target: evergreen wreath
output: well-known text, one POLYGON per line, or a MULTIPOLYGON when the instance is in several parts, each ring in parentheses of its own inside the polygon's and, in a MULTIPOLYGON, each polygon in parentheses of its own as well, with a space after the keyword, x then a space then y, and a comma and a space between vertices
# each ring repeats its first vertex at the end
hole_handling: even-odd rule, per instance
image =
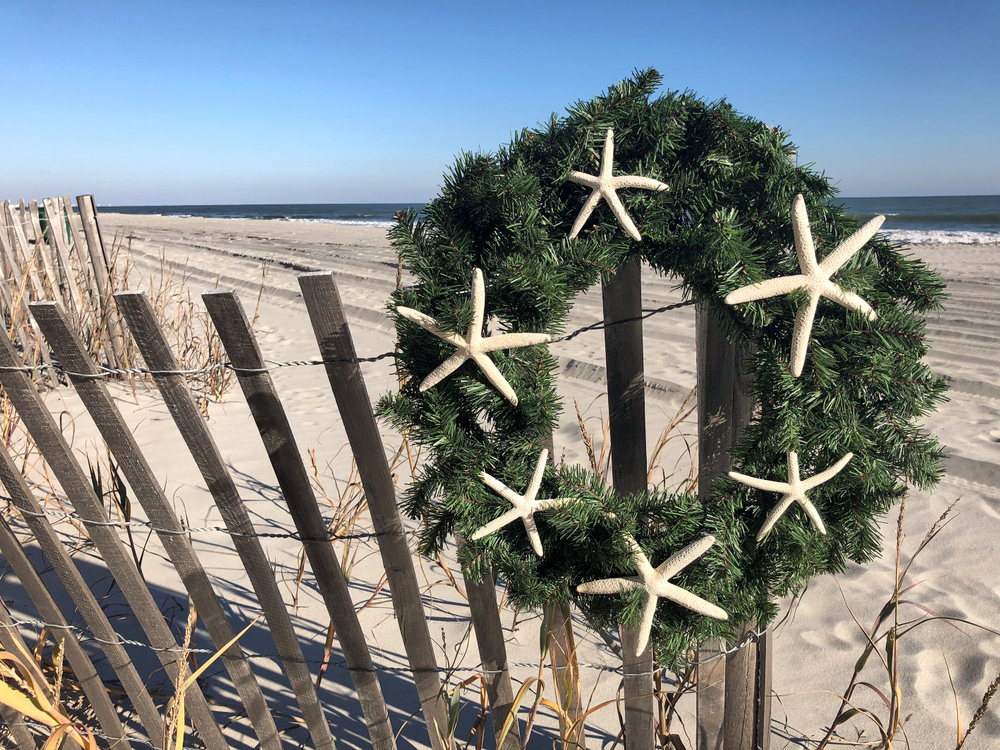
POLYGON ((942 472, 942 450, 917 422, 944 398, 945 383, 919 361, 926 351, 922 313, 939 305, 945 293, 942 278, 882 236, 866 239, 834 199, 836 191, 822 174, 793 164, 795 150, 786 133, 737 112, 725 101, 706 103, 690 92, 656 95, 662 76, 646 69, 540 127, 519 132, 495 154, 461 154, 422 218, 405 211, 388 234, 419 283, 396 292, 388 304, 397 322, 400 392, 381 399, 379 414, 425 449, 426 460, 404 497, 404 511, 420 521, 419 552, 433 556, 453 533, 465 538, 459 560, 473 578, 491 569, 506 581, 508 596, 521 609, 572 599, 597 629, 640 622, 648 597, 639 583, 608 596, 577 591, 582 584, 637 575, 637 548, 652 569, 710 536, 716 543, 670 576, 674 585, 730 616, 723 622, 660 597, 651 638, 660 665, 678 668, 696 643, 710 637, 731 638, 740 625, 766 626, 778 613, 774 599, 799 590, 812 575, 841 572, 849 561, 865 563, 881 553, 878 519, 912 486, 933 487, 942 472), (591 471, 577 466, 552 466, 539 458, 558 422, 561 406, 555 390, 556 361, 537 334, 560 335, 575 296, 634 257, 675 278, 688 296, 707 303, 731 339, 752 341, 754 418, 730 453, 739 472, 715 481, 710 499, 656 491, 624 498, 591 471), (862 298, 874 312, 846 308, 827 293, 814 305, 808 284, 728 306, 726 296, 752 284, 799 275, 803 231, 812 239, 822 268, 833 247, 864 242, 848 259, 839 251, 832 279, 846 298, 862 298), (801 375, 792 374, 793 320, 815 313, 801 375), (455 356, 473 329, 496 373, 474 356, 455 356), (490 323, 518 342, 515 348, 488 348, 490 323), (800 490, 821 474, 802 498, 789 496, 793 455, 800 490), (477 309, 472 279, 481 271, 485 301, 477 309), (780 501, 775 492, 786 492, 781 517, 767 518, 780 501), (496 374, 517 394, 505 397, 496 374), (596 185, 602 175, 612 194, 596 185))

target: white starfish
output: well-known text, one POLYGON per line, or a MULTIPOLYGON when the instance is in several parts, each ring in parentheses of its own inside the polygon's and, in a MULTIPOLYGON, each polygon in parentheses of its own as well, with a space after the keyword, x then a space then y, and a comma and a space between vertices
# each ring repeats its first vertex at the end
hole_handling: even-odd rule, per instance
POLYGON ((804 481, 800 481, 798 456, 796 452, 788 451, 787 460, 788 483, 760 479, 734 472, 729 472, 730 477, 746 485, 769 492, 783 493, 782 499, 767 517, 757 536, 758 541, 762 540, 793 502, 798 502, 806 512, 814 527, 822 534, 826 534, 825 526, 817 510, 805 493, 826 482, 840 472, 853 457, 853 453, 848 453, 830 468, 804 481))
POLYGON ((564 498, 540 500, 535 499, 543 477, 548 454, 547 449, 542 449, 535 470, 524 495, 520 495, 493 477, 483 472, 478 475, 484 483, 511 503, 513 508, 474 532, 471 539, 477 540, 494 532, 507 525, 518 518, 522 519, 529 539, 535 552, 539 557, 543 556, 543 547, 533 517, 534 512, 560 507, 568 503, 574 502, 575 498, 564 498))
POLYGON ((550 341, 550 335, 542 333, 513 333, 482 337, 485 308, 485 288, 482 271, 476 267, 473 273, 472 287, 473 317, 466 335, 443 331, 434 319, 409 307, 397 307, 396 311, 402 316, 457 347, 457 351, 424 379, 420 386, 420 391, 426 391, 457 370, 466 360, 471 359, 477 363, 491 383, 514 405, 518 405, 518 397, 511 386, 501 373, 487 353, 495 350, 519 348, 550 341))
POLYGON ((648 598, 643 612, 636 649, 637 656, 644 651, 648 642, 659 598, 666 598, 686 608, 706 616, 721 620, 728 620, 728 615, 724 610, 669 582, 671 578, 704 554, 715 543, 715 538, 709 535, 689 545, 673 555, 658 567, 654 569, 634 538, 626 534, 625 538, 632 550, 633 561, 640 576, 633 577, 602 579, 578 585, 576 591, 586 594, 617 594, 627 589, 645 589, 648 598))
POLYGON ((791 357, 791 371, 794 377, 801 375, 814 319, 820 297, 825 297, 847 308, 865 314, 871 321, 878 317, 866 301, 856 294, 845 291, 829 279, 880 229, 885 217, 878 215, 837 246, 821 263, 817 263, 815 250, 803 197, 800 193, 794 199, 792 209, 794 238, 801 274, 768 280, 742 287, 726 295, 725 302, 731 305, 773 297, 799 289, 805 289, 809 294, 809 302, 798 310, 794 324, 791 357))
POLYGON ((606 200, 611 210, 628 233, 637 241, 641 241, 641 235, 622 204, 615 190, 621 188, 631 187, 659 191, 670 190, 668 185, 655 179, 638 176, 611 176, 614 156, 614 129, 608 128, 601 161, 600 174, 596 176, 574 171, 570 172, 569 181, 593 188, 592 192, 579 214, 569 234, 569 240, 576 237, 602 197, 606 200))

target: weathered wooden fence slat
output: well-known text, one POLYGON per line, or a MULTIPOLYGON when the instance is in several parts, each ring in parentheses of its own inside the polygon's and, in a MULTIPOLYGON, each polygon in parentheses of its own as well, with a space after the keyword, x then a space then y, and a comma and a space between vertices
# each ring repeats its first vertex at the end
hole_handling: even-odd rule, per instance
POLYGON ((237 378, 260 434, 286 503, 303 544, 317 586, 322 596, 352 676, 367 724, 373 747, 379 750, 395 749, 395 741, 383 693, 343 571, 331 542, 304 463, 286 415, 244 310, 233 291, 210 291, 201 294, 230 362, 236 368, 237 378))
MULTIPOLYGON (((647 489, 647 466, 642 321, 635 319, 642 315, 641 284, 641 266, 639 260, 632 260, 620 267, 614 275, 604 280, 602 292, 605 324, 605 340, 613 485, 623 495, 645 493, 647 489), (616 325, 625 319, 633 322, 616 325)), ((639 656, 634 653, 639 638, 635 628, 623 627, 621 640, 623 663, 625 703, 625 732, 629 750, 653 750, 655 737, 654 727, 653 666, 652 648, 649 644, 639 656)))
MULTIPOLYGON (((487 571, 481 582, 475 582, 469 578, 463 569, 463 575, 484 678, 486 683, 495 735, 498 741, 504 725, 513 710, 514 694, 509 672, 505 641, 496 594, 496 583, 492 571, 487 571)), ((514 719, 503 744, 499 746, 500 750, 517 750, 521 747, 519 723, 514 719)), ((464 544, 464 539, 457 535, 457 544, 460 550, 464 544)))
POLYGON ((59 279, 52 262, 51 251, 41 226, 38 202, 34 200, 29 204, 30 227, 34 236, 34 250, 41 263, 42 269, 42 282, 46 288, 38 289, 39 299, 48 296, 57 296, 59 292, 59 279))
POLYGON ((23 351, 27 352, 29 345, 27 333, 20 322, 30 318, 21 288, 17 286, 12 286, 8 283, 8 279, 16 282, 22 278, 19 267, 13 254, 4 216, 4 209, 0 205, 0 273, 0 295, 10 316, 10 325, 8 330, 15 330, 23 351))
POLYGON ((103 732, 107 736, 120 739, 111 743, 112 750, 126 750, 131 747, 125 736, 126 732, 98 674, 90 658, 80 645, 49 591, 26 555, 21 545, 7 525, 6 520, 0 519, 0 552, 9 564, 43 620, 54 627, 54 639, 65 638, 64 643, 66 658, 92 707, 103 732))
POLYGON ((773 629, 768 627, 756 644, 757 655, 755 695, 756 699, 755 729, 756 735, 756 745, 755 750, 769 750, 771 737, 772 694, 773 656, 773 629))
MULTIPOLYGON (((713 481, 733 468, 729 451, 753 415, 750 375, 744 365, 750 354, 749 345, 730 343, 707 303, 699 303, 696 309, 699 447, 699 496, 705 500, 711 495, 713 481)), ((755 643, 749 643, 736 651, 699 667, 698 686, 698 723, 699 749, 752 750, 768 750, 770 734, 770 652, 755 643), (764 680, 768 681, 765 693, 760 693, 764 680)), ((706 660, 719 655, 719 644, 708 644, 699 654, 699 660, 706 660)), ((737 643, 741 642, 753 634, 752 624, 738 634, 737 643)))
MULTIPOLYGON (((61 199, 72 241, 70 248, 70 260, 75 256, 78 268, 82 278, 84 291, 89 299, 86 305, 95 316, 94 325, 98 324, 97 313, 100 298, 100 292, 96 285, 95 274, 89 263, 89 253, 86 247, 85 235, 82 230, 82 223, 80 218, 73 210, 73 205, 70 197, 66 196, 61 199)), ((105 342, 106 346, 110 346, 109 342, 105 342)))
POLYGON ((54 198, 46 198, 43 203, 48 221, 49 233, 55 245, 57 265, 60 270, 60 274, 70 292, 68 300, 71 304, 71 308, 76 314, 79 319, 79 324, 83 326, 85 319, 85 310, 82 296, 70 258, 70 248, 67 243, 65 221, 65 217, 61 206, 54 198))
POLYGON ((8 213, 9 202, 5 202, 0 205, 0 252, 2 252, 2 269, 6 277, 15 283, 22 278, 19 264, 13 253, 13 246, 14 238, 13 231, 9 224, 8 213))
MULTIPOLYGON (((51 359, 48 351, 41 343, 40 335, 34 321, 27 313, 26 304, 29 299, 33 299, 43 290, 33 263, 33 257, 19 217, 15 216, 14 209, 8 200, 3 203, 4 215, 1 219, 13 230, 12 257, 22 273, 17 278, 21 279, 22 288, 11 293, 18 294, 20 306, 39 346, 39 351, 44 364, 51 364, 51 359)), ((46 376, 51 386, 57 388, 58 382, 55 373, 50 370, 46 376)), ((21 201, 21 216, 25 211, 23 201, 21 201)))
POLYGON ((27 271, 27 279, 30 283, 28 290, 29 298, 34 299, 43 293, 42 283, 38 275, 33 258, 32 250, 30 246, 21 221, 21 217, 15 211, 9 201, 5 201, 4 206, 6 216, 5 219, 13 232, 13 248, 19 265, 22 271, 27 271))
POLYGON ((198 467, 232 537, 233 543, 257 596, 316 750, 332 750, 334 742, 288 611, 268 560, 231 475, 182 375, 169 373, 178 371, 178 365, 145 293, 128 291, 116 293, 115 298, 147 367, 161 374, 154 374, 154 380, 174 421, 198 467))
MULTIPOLYGON (((78 514, 83 519, 91 538, 132 609, 172 682, 177 686, 178 667, 184 658, 175 639, 133 560, 112 528, 102 504, 36 389, 24 373, 14 370, 0 370, 0 381, 27 430, 78 514)), ((228 744, 199 686, 193 683, 186 692, 187 708, 202 739, 210 750, 227 748, 228 744)), ((0 368, 19 368, 21 364, 7 335, 0 337, 0 368)))
MULTIPOLYGON (((233 639, 235 634, 208 576, 172 507, 103 381, 97 377, 82 377, 71 373, 70 379, 152 525, 191 598, 216 648, 220 648, 233 639)), ((261 747, 270 750, 280 750, 281 744, 273 717, 240 646, 237 642, 228 648, 223 659, 255 730, 261 747)), ((63 310, 55 302, 34 302, 30 307, 45 337, 65 368, 71 372, 94 376, 99 374, 63 310)))
POLYGON ((85 236, 95 282, 98 292, 100 304, 96 309, 101 310, 105 313, 105 319, 96 324, 106 326, 112 350, 106 352, 113 367, 125 367, 124 340, 117 310, 111 303, 108 270, 108 260, 98 222, 95 203, 92 195, 77 196, 77 204, 85 236))
POLYGON ((0 704, 0 717, 3 721, 0 726, 6 724, 9 728, 17 750, 39 750, 32 734, 24 724, 24 717, 6 705, 0 704))
POLYGON ((402 638, 433 747, 440 750, 444 747, 434 726, 444 732, 447 726, 446 705, 411 554, 396 499, 394 486, 360 367, 355 361, 356 353, 333 274, 319 272, 297 276, 323 361, 336 362, 325 367, 359 471, 371 514, 402 638))
POLYGON ((0 479, 46 557, 84 619, 118 677, 135 710, 140 722, 153 743, 162 748, 164 739, 163 720, 129 656, 96 599, 55 532, 4 445, 0 444, 0 479))

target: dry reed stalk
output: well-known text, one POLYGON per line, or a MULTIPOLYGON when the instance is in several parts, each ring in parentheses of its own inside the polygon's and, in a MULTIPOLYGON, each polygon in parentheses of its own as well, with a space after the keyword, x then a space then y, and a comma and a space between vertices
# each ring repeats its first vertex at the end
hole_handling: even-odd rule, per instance
POLYGON ((976 727, 986 713, 990 703, 1000 687, 1000 674, 998 674, 985 693, 980 704, 963 736, 960 736, 955 750, 961 750, 971 733, 976 727))
POLYGON ((0 703, 13 709, 27 719, 48 727, 51 731, 41 750, 58 750, 67 738, 85 750, 100 750, 92 731, 86 725, 70 716, 60 698, 64 670, 62 666, 61 648, 53 653, 55 677, 55 684, 49 684, 40 671, 41 667, 18 639, 16 644, 21 653, 13 653, 0 648, 0 703))
MULTIPOLYGON (((891 748, 896 734, 901 732, 908 745, 902 709, 903 697, 900 676, 899 642, 912 630, 928 622, 942 621, 964 633, 955 623, 961 623, 1000 636, 1000 631, 960 617, 939 615, 918 602, 899 598, 919 585, 920 581, 903 587, 912 563, 950 522, 949 517, 959 499, 952 502, 929 529, 915 551, 900 571, 903 520, 905 515, 905 498, 897 518, 896 549, 896 574, 892 593, 880 611, 871 630, 862 625, 845 599, 848 611, 868 643, 857 661, 846 691, 840 697, 841 703, 825 735, 816 750, 824 750, 834 738, 836 728, 854 716, 863 716, 874 724, 879 733, 878 748, 891 748), (884 692, 871 682, 858 679, 872 654, 876 654, 881 662, 889 688, 884 692), (881 718, 873 711, 856 705, 854 694, 858 687, 865 687, 877 695, 888 710, 886 718, 881 718), (899 610, 901 605, 915 606, 926 614, 914 620, 900 621, 899 610), (891 617, 891 623, 885 631, 879 630, 891 617)), ((960 748, 963 740, 959 724, 957 743, 960 748)), ((988 689, 983 705, 988 705, 991 694, 988 689)), ((864 732, 855 728, 860 738, 864 732)))

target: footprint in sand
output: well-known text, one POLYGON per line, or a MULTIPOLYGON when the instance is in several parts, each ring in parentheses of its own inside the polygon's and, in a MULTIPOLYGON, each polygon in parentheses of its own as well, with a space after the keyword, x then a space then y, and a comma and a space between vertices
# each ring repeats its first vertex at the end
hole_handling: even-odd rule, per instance
POLYGON ((805 642, 817 648, 841 651, 857 650, 863 647, 864 639, 856 625, 852 622, 841 621, 837 623, 829 630, 816 630, 804 631, 801 636, 805 642))

